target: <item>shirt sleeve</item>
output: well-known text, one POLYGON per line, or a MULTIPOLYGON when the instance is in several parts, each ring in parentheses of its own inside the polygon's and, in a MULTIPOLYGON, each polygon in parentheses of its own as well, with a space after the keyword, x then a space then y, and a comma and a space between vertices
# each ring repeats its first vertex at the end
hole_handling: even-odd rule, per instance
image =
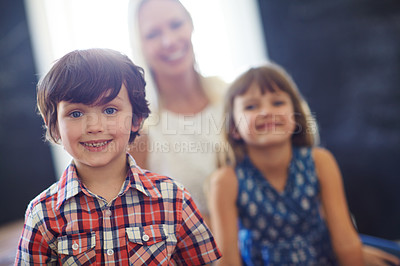
POLYGON ((38 214, 33 214, 31 204, 26 213, 24 226, 21 237, 19 241, 18 248, 15 261, 15 265, 57 265, 57 255, 49 246, 47 242, 44 238, 41 232, 40 227, 41 224, 40 220, 43 222, 44 219, 40 219, 38 214))
POLYGON ((210 263, 220 258, 221 254, 209 229, 205 223, 198 209, 187 190, 185 188, 183 192, 182 217, 181 224, 177 229, 177 248, 175 253, 173 256, 173 260, 179 265, 202 265, 210 263))

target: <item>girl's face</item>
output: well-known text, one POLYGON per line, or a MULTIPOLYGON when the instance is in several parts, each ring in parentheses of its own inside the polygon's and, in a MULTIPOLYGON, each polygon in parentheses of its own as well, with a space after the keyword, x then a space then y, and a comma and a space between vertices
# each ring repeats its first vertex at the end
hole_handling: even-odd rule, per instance
POLYGON ((61 101, 57 107, 58 114, 57 116, 58 132, 65 150, 73 157, 77 168, 84 167, 96 168, 111 165, 117 165, 126 160, 126 148, 128 144, 131 130, 136 131, 139 127, 132 124, 132 106, 129 100, 127 89, 123 85, 117 97, 108 103, 97 105, 88 105, 80 103, 72 103, 61 101))
POLYGON ((139 14, 139 29, 143 52, 147 62, 156 75, 173 76, 178 75, 189 69, 193 69, 194 61, 194 54, 191 39, 193 28, 192 22, 189 16, 178 2, 171 0, 149 0, 141 8, 139 14))
POLYGON ((257 84, 253 83, 243 95, 239 95, 234 98, 233 107, 233 115, 235 126, 237 131, 233 133, 233 137, 244 141, 248 147, 266 147, 272 145, 279 144, 287 141, 291 141, 291 137, 295 129, 296 122, 295 121, 293 105, 289 94, 278 89, 274 92, 266 91, 263 95, 260 88, 257 84))

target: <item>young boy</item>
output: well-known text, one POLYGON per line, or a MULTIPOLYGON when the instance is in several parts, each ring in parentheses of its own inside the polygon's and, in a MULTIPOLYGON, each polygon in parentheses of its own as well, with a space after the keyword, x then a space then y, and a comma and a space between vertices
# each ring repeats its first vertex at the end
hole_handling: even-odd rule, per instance
POLYGON ((46 126, 48 139, 61 145, 73 158, 60 180, 42 193, 29 204, 15 262, 16 265, 89 265, 93 264, 110 265, 197 265, 210 263, 221 256, 212 236, 190 195, 185 189, 170 178, 146 171, 137 166, 134 160, 126 151, 128 144, 134 140, 144 119, 148 118, 149 110, 145 95, 145 83, 142 69, 134 64, 124 55, 112 50, 104 49, 89 49, 70 52, 56 62, 48 73, 39 83, 37 89, 38 107, 46 126))

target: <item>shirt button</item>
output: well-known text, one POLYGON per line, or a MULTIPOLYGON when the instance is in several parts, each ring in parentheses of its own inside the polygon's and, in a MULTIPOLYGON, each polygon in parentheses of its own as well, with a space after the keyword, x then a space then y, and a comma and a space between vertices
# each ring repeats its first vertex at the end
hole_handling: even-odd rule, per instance
POLYGON ((107 209, 105 212, 105 216, 108 217, 110 217, 112 214, 111 210, 107 209))
POLYGON ((114 251, 112 249, 108 249, 107 251, 107 255, 109 255, 110 256, 114 254, 114 251))
POLYGON ((149 240, 149 236, 146 234, 145 233, 142 237, 143 242, 144 241, 148 241, 149 240))
POLYGON ((72 249, 76 251, 77 250, 79 249, 79 245, 76 243, 75 242, 72 246, 72 249))

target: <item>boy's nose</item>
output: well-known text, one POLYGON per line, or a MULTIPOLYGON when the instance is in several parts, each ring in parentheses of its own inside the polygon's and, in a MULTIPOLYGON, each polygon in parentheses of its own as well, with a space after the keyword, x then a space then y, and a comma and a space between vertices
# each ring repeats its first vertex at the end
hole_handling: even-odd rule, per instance
POLYGON ((86 127, 87 133, 95 133, 102 132, 104 129, 103 125, 102 116, 97 114, 88 114, 86 122, 86 127))

